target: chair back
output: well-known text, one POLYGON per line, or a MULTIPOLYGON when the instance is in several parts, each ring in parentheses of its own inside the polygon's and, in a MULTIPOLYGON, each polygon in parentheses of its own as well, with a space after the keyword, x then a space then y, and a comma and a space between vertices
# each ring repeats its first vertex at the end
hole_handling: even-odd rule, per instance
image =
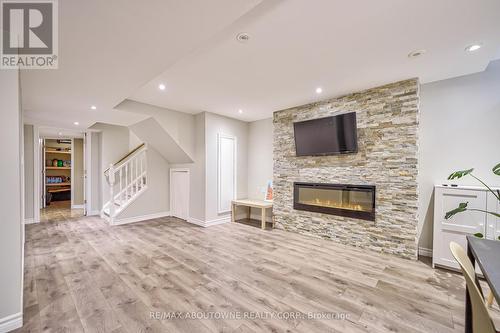
POLYGON ((497 333, 488 311, 483 297, 476 283, 476 276, 474 267, 463 248, 458 244, 454 242, 450 242, 450 249, 453 255, 459 264, 465 278, 472 306, 472 323, 474 333, 497 333))

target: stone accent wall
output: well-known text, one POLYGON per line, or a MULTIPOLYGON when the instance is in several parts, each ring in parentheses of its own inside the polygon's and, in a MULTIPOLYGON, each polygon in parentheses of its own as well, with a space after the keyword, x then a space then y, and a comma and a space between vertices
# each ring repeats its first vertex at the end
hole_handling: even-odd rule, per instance
POLYGON ((418 163, 418 138, 419 86, 418 79, 410 79, 329 100, 274 112, 274 205, 273 210, 277 227, 286 230, 334 240, 343 244, 356 246, 413 259, 417 259, 417 224, 418 190, 417 185, 418 163), (293 209, 293 182, 300 182, 361 184, 376 185, 376 218, 375 222, 293 209), (353 111, 357 112, 358 139, 359 153, 349 155, 306 157, 295 157, 293 122, 318 118, 353 111))

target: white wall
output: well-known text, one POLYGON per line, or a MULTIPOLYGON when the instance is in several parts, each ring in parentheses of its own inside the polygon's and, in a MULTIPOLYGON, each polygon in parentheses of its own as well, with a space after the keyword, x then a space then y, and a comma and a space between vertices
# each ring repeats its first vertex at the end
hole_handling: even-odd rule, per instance
POLYGON ((135 132, 130 131, 129 134, 129 150, 131 151, 136 148, 143 143, 134 133, 135 132))
POLYGON ((159 213, 164 213, 169 211, 169 166, 166 160, 153 147, 149 147, 146 154, 147 162, 147 168, 148 176, 147 183, 148 189, 120 214, 119 219, 128 218, 159 213))
MULTIPOLYGON (((425 248, 432 248, 433 209, 433 185, 445 182, 449 174, 456 170, 475 168, 475 174, 491 185, 500 186, 500 177, 493 174, 490 169, 500 161, 500 152, 498 144, 500 140, 500 60, 491 63, 485 72, 422 85, 420 96, 421 100, 420 111, 420 161, 419 184, 420 193, 419 204, 419 246, 425 248)), ((469 176, 454 183, 473 185, 479 184, 469 176)))
POLYGON ((101 183, 102 179, 101 168, 101 133, 95 132, 87 132, 87 143, 88 147, 86 152, 88 157, 87 161, 87 167, 90 174, 90 187, 87 193, 87 199, 90 192, 90 197, 88 210, 88 215, 98 215, 102 207, 102 197, 101 183))
POLYGON ((24 214, 22 204, 21 158, 22 146, 22 117, 20 105, 19 78, 18 72, 14 70, 0 70, 0 123, 2 127, 0 131, 1 150, 2 161, 0 165, 0 173, 2 177, 2 189, 0 193, 0 296, 0 323, 3 323, 5 318, 11 316, 19 324, 22 319, 22 259, 23 223, 22 218, 24 214))
MULTIPOLYGON (((269 118, 249 123, 248 146, 248 176, 247 178, 248 198, 264 200, 268 181, 273 179, 273 119, 269 118)), ((251 209, 251 218, 260 220, 261 211, 258 209, 251 209)), ((267 210, 267 219, 270 220, 272 215, 271 210, 267 210)), ((244 217, 244 211, 238 210, 238 217, 244 217)))
MULTIPOLYGON (((91 129, 101 131, 98 133, 92 133, 92 152, 94 159, 92 165, 96 163, 96 156, 99 162, 99 167, 97 172, 92 171, 92 179, 94 180, 98 174, 100 180, 100 186, 97 186, 100 198, 97 210, 102 209, 102 205, 109 200, 109 186, 103 175, 104 170, 108 168, 110 163, 115 163, 122 157, 142 143, 138 137, 126 127, 101 123, 93 126, 91 129), (94 155, 94 151, 99 152, 94 155)), ((149 145, 147 153, 148 181, 148 190, 145 192, 119 215, 119 219, 129 218, 158 213, 169 212, 169 166, 166 160, 153 148, 149 145)), ((95 188, 92 194, 92 201, 95 202, 94 196, 95 188)))
POLYGON ((172 164, 171 168, 187 168, 190 172, 190 192, 189 217, 196 220, 200 223, 205 223, 205 211, 206 206, 205 193, 206 186, 205 163, 206 150, 205 149, 205 113, 200 113, 195 116, 195 119, 193 135, 194 144, 192 156, 194 161, 193 163, 183 164, 172 164))
POLYGON ((104 171, 109 168, 110 164, 115 163, 129 152, 129 129, 126 127, 107 124, 99 123, 92 126, 91 129, 100 131, 100 150, 99 148, 100 155, 100 169, 98 174, 101 175, 101 192, 100 196, 101 200, 101 205, 109 200, 109 186, 103 175, 104 171))
POLYGON ((125 100, 116 107, 118 110, 137 113, 145 115, 147 117, 153 117, 163 128, 182 148, 188 155, 193 156, 195 149, 195 142, 196 138, 195 127, 195 116, 193 115, 167 109, 129 100, 125 100))
POLYGON ((212 221, 227 217, 231 214, 229 213, 218 214, 218 208, 217 195, 218 188, 217 184, 218 176, 218 163, 217 156, 218 144, 217 135, 220 133, 236 137, 237 141, 237 177, 236 181, 237 185, 237 198, 247 198, 247 169, 248 129, 248 123, 234 119, 210 113, 205 113, 205 129, 206 163, 206 212, 205 221, 212 221))
POLYGON ((24 175, 24 185, 25 189, 24 193, 25 203, 25 220, 32 220, 34 217, 34 154, 34 125, 24 125, 24 168, 25 166, 24 175))
POLYGON ((265 191, 268 181, 273 179, 273 121, 271 117, 267 119, 261 120, 249 123, 248 156, 248 177, 247 181, 248 193, 248 197, 254 199, 265 199, 265 191))

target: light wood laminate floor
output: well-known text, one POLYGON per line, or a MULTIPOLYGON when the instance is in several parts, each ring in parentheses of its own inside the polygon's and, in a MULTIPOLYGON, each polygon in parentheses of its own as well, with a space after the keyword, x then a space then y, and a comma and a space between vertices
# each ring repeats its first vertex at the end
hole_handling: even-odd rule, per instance
POLYGON ((76 219, 83 217, 84 211, 83 209, 71 209, 71 200, 65 200, 63 201, 52 201, 49 205, 45 207, 40 210, 40 222, 51 222, 64 221, 76 219))
POLYGON ((464 281, 461 275, 442 270, 434 270, 424 263, 411 261, 340 245, 328 240, 317 239, 278 230, 266 231, 236 223, 201 228, 175 218, 164 218, 121 226, 110 227, 98 217, 81 217, 28 225, 26 233, 24 307, 25 326, 18 332, 317 332, 437 332, 463 332, 464 314, 464 281), (172 311, 195 314, 201 319, 165 319, 172 311), (345 315, 344 319, 307 319, 308 315, 331 316, 335 313, 345 315), (238 316, 243 318, 214 319, 215 316, 238 316))

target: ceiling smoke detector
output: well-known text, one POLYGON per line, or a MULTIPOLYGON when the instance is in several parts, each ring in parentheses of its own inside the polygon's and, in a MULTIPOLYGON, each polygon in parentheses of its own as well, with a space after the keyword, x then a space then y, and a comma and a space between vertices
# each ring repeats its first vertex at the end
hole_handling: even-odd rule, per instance
POLYGON ((247 33, 241 32, 243 33, 239 33, 236 37, 237 40, 242 43, 246 43, 250 38, 250 37, 247 33))
POLYGON ((416 58, 421 56, 427 52, 424 50, 416 50, 411 52, 408 55, 409 58, 416 58))

